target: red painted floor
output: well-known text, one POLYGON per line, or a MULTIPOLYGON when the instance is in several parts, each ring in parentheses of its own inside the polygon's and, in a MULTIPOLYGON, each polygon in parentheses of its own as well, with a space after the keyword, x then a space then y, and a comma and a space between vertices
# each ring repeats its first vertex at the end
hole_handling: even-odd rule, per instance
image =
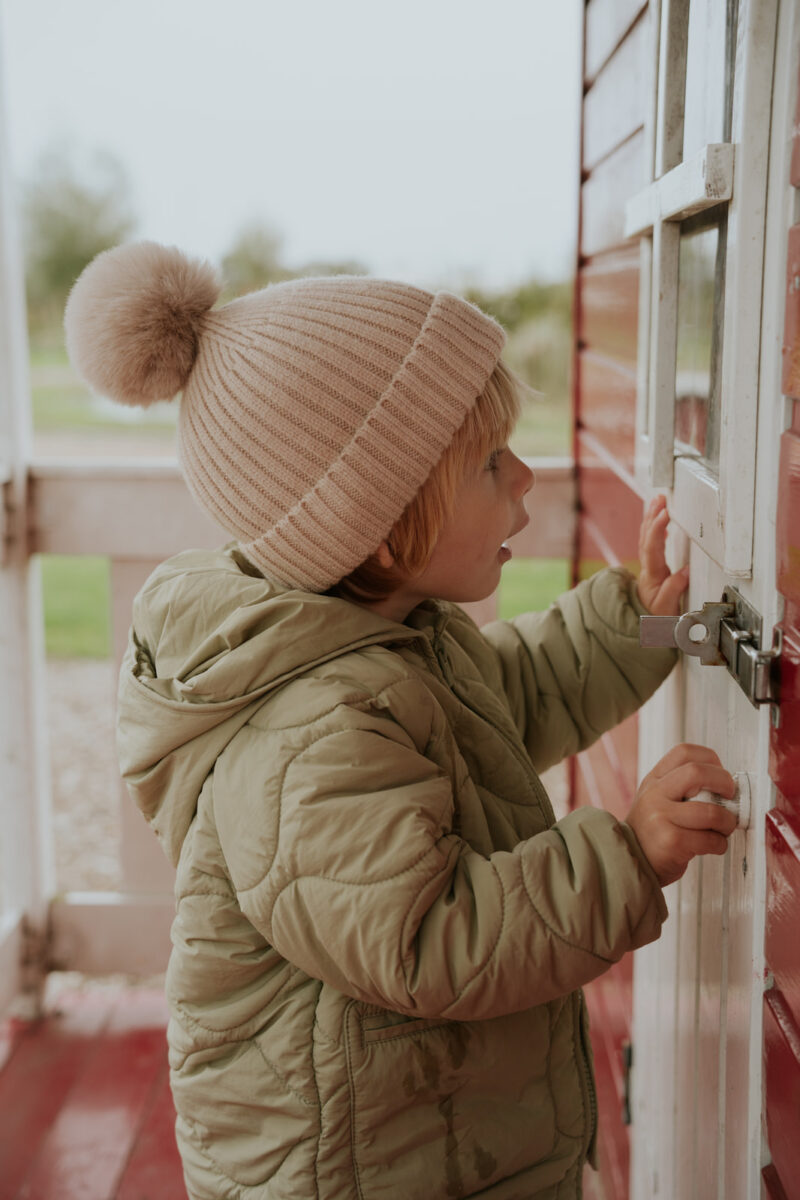
POLYGON ((44 1019, 33 1023, 9 1022, 0 1029, 0 1200, 185 1200, 186 1194, 173 1133, 174 1115, 168 1083, 165 1034, 168 1011, 160 988, 77 984, 64 986, 49 996, 44 1019))

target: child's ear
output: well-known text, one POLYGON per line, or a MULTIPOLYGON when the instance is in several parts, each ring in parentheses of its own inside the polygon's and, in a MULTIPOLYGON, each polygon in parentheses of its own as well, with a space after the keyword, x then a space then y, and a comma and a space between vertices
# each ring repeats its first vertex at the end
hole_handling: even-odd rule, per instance
POLYGON ((395 565, 395 558, 390 549, 387 541, 383 540, 378 547, 375 553, 375 557, 382 568, 389 569, 395 565))

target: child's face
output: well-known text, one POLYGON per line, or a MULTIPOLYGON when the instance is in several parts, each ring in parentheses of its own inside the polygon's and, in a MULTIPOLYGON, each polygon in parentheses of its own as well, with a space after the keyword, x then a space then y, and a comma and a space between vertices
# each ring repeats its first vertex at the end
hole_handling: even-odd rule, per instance
POLYGON ((507 446, 494 452, 489 460, 463 481, 457 493, 452 517, 442 530, 428 565, 422 573, 404 582, 385 603, 392 605, 384 613, 402 621, 422 599, 433 598, 462 602, 481 600, 491 594, 498 585, 503 564, 510 559, 511 553, 505 542, 528 523, 529 518, 522 500, 533 484, 533 472, 507 446))

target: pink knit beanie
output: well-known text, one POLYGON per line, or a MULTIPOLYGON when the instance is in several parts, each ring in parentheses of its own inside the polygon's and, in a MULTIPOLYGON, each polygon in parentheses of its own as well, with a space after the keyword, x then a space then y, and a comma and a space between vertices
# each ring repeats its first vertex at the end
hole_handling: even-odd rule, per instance
POLYGON ((472 305, 446 292, 432 293, 397 282, 348 276, 302 279, 277 284, 213 309, 221 287, 212 267, 174 249, 146 242, 118 247, 99 255, 80 276, 69 298, 65 318, 68 351, 75 368, 94 389, 124 404, 144 405, 182 393, 178 427, 179 457, 188 485, 204 509, 239 541, 245 554, 272 580, 313 591, 324 591, 354 570, 377 548, 431 472, 484 387, 497 362, 505 340, 502 328, 472 305))

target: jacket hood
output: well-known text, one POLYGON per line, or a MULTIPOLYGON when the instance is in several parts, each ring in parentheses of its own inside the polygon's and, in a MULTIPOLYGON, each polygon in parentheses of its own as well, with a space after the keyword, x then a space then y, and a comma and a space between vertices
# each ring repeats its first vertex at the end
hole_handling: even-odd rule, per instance
POLYGON ((176 865, 204 783, 220 753, 270 692, 318 664, 368 645, 408 642, 420 637, 419 630, 390 621, 346 600, 284 587, 265 578, 233 545, 217 551, 187 551, 159 565, 136 597, 127 650, 121 668, 118 701, 117 741, 121 772, 136 803, 154 829, 172 863, 176 865))

